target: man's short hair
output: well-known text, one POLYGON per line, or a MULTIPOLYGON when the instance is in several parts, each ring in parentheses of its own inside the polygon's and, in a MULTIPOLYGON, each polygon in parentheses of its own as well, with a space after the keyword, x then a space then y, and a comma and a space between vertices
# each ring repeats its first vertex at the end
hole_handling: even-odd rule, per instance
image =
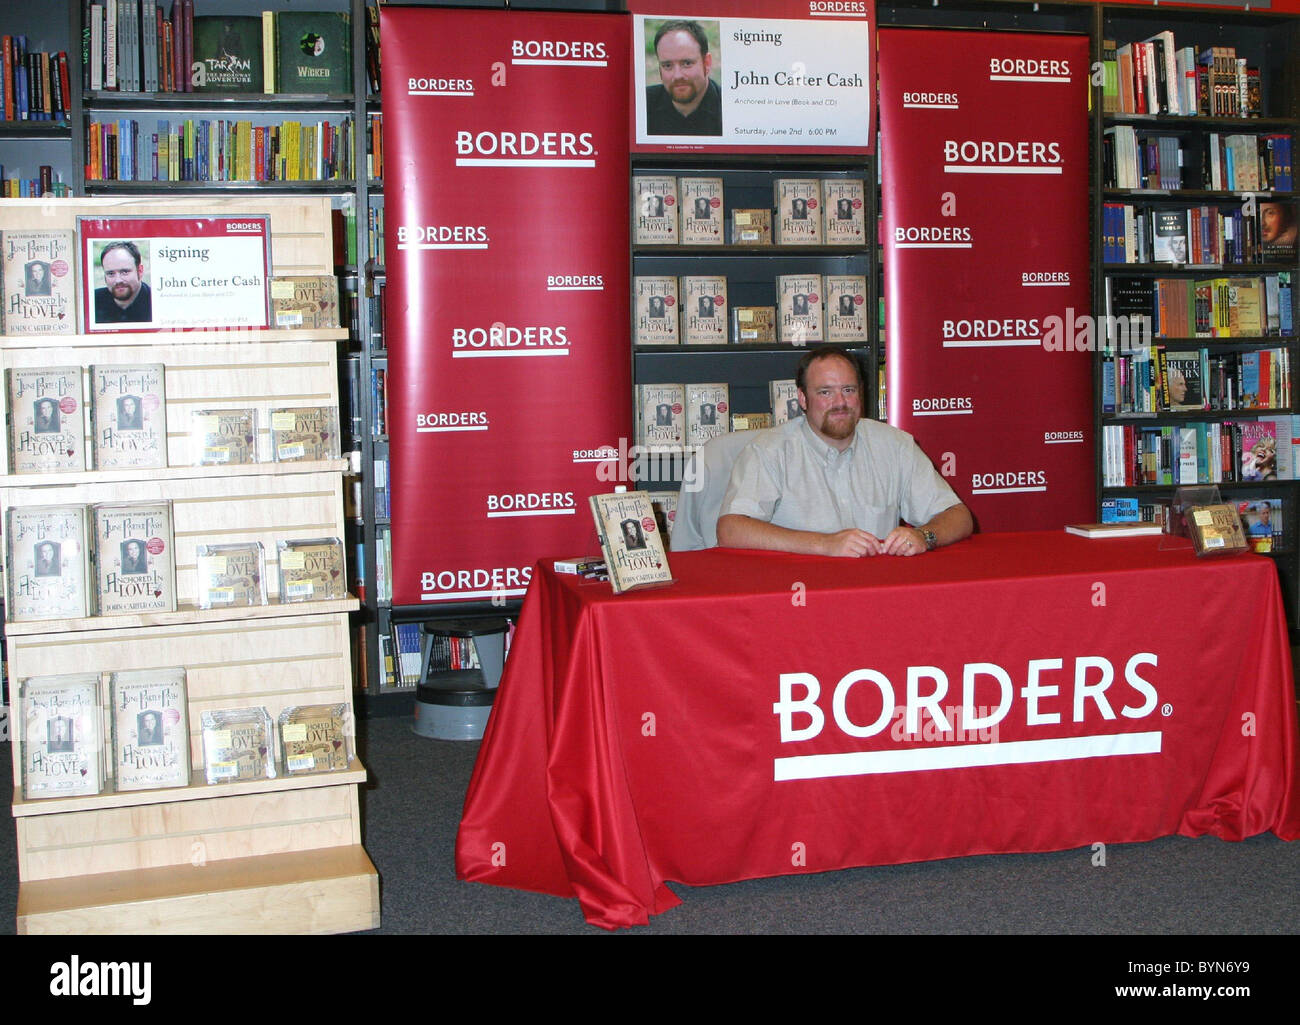
POLYGON ((103 248, 99 260, 102 268, 103 261, 107 254, 116 249, 121 249, 127 252, 133 259, 134 265, 138 267, 142 265, 141 255, 137 246, 132 242, 128 240, 119 240, 110 243, 103 248))
POLYGON ((843 360, 851 366, 857 379, 860 397, 865 401, 865 389, 864 378, 861 366, 857 358, 844 350, 831 346, 820 346, 805 353, 798 364, 795 381, 798 390, 806 394, 806 375, 809 368, 813 363, 823 359, 832 358, 838 358, 843 360))
POLYGON ((698 22, 691 20, 678 19, 665 22, 656 32, 653 42, 656 53, 658 45, 662 37, 671 31, 684 31, 690 34, 699 45, 701 56, 708 54, 709 50, 707 35, 698 22))

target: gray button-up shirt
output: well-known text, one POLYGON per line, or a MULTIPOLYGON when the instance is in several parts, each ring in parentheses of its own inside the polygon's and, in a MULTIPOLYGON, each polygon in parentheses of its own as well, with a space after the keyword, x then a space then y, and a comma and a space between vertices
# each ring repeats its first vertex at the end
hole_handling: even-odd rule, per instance
POLYGON ((852 444, 841 453, 817 436, 803 416, 767 432, 741 451, 735 462, 719 515, 739 514, 787 528, 831 534, 855 526, 883 539, 902 520, 918 526, 960 501, 909 434, 874 420, 860 419, 852 444))

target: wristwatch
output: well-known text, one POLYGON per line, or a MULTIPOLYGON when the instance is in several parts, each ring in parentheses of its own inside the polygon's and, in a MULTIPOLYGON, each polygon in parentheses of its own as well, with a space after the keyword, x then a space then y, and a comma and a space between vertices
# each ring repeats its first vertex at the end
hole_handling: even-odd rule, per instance
POLYGON ((924 539, 927 551, 933 550, 938 545, 936 534, 930 529, 922 527, 917 529, 924 539))

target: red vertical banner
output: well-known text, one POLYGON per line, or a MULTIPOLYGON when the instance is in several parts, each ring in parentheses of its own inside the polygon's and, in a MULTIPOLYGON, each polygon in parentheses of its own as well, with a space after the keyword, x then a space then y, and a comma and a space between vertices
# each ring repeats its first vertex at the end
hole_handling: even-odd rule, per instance
POLYGON ((1048 529, 1096 518, 1091 370, 1089 188, 1089 47, 1085 36, 966 31, 881 29, 878 49, 889 422, 911 433, 970 508, 983 531, 1048 529))
POLYGON ((393 601, 396 606, 484 600, 521 596, 538 557, 586 552, 595 544, 587 496, 612 489, 596 472, 631 434, 628 252, 627 16, 493 10, 396 8, 381 7, 385 120, 388 409, 390 443, 393 601))

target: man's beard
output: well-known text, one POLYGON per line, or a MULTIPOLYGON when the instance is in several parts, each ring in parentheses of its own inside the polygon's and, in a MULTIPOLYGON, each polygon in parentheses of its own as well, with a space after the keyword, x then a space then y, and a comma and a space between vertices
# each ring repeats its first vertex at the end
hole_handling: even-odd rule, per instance
POLYGON ((822 421, 821 432, 828 437, 838 440, 842 440, 851 436, 855 431, 858 418, 853 410, 833 410, 828 412, 822 421))

